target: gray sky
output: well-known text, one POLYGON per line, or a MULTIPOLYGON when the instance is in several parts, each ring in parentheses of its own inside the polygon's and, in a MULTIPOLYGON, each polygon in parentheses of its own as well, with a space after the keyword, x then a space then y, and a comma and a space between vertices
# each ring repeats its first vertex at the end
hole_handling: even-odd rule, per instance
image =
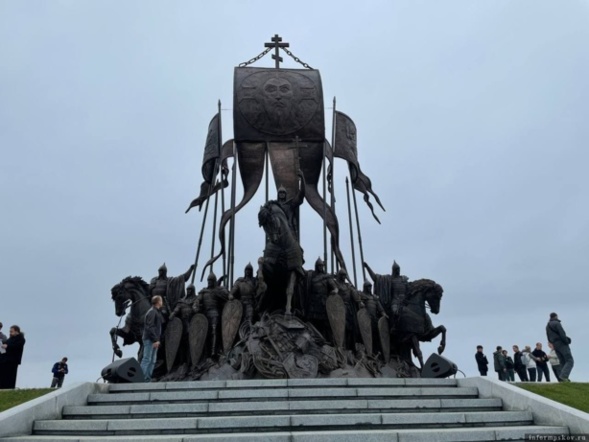
MULTIPOLYGON (((51 364, 68 355, 71 372, 66 381, 94 381, 111 358, 108 330, 117 323, 109 288, 130 274, 150 279, 165 260, 171 276, 183 272, 193 262, 202 213, 183 211, 198 192, 202 154, 209 120, 215 114, 218 98, 223 104, 224 140, 231 137, 233 66, 258 54, 272 35, 279 33, 298 57, 321 71, 326 107, 336 95, 338 109, 350 115, 357 124, 360 162, 387 210, 376 225, 365 206, 360 206, 365 258, 377 273, 388 273, 394 258, 411 279, 431 278, 445 287, 441 313, 432 320, 449 328, 446 354, 468 375, 476 375, 475 345, 483 344, 489 357, 495 345, 546 343, 545 326, 549 313, 557 310, 570 337, 576 364, 571 379, 589 381, 586 327, 589 211, 587 207, 589 116, 589 3, 582 1, 404 1, 298 1, 288 9, 263 1, 205 2, 106 1, 0 2, 0 196, 1 320, 7 326, 16 323, 26 332, 27 343, 17 385, 23 388, 49 386, 51 364)), ((263 235, 256 218, 263 191, 238 216, 236 270, 257 259, 263 248, 263 235)), ((322 251, 321 219, 306 206, 302 215, 302 243, 309 268, 322 251)), ((350 260, 342 161, 338 161, 338 208, 343 249, 350 260)), ((425 355, 435 350, 438 342, 423 345, 425 355)), ((269 55, 255 66, 272 66, 269 55)), ((136 347, 124 347, 125 356, 135 355, 136 347)), ((331 124, 331 109, 326 109, 327 134, 331 124)), ((284 66, 298 67, 290 58, 284 66)), ((211 252, 208 238, 203 250, 211 252)))

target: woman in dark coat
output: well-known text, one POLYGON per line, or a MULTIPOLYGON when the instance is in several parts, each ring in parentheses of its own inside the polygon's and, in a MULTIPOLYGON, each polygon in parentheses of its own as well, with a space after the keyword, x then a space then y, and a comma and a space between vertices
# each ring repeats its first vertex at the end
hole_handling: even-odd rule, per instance
POLYGON ((10 336, 2 346, 6 352, 0 355, 0 389, 15 389, 18 366, 21 362, 25 341, 24 335, 21 331, 19 326, 15 325, 10 327, 10 336))

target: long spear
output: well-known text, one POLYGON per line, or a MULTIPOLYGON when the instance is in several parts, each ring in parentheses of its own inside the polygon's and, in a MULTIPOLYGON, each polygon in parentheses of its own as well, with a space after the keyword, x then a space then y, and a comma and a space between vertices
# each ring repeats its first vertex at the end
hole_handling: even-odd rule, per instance
MULTIPOLYGON (((198 268, 198 262, 201 248, 202 244, 202 240, 207 216, 210 198, 208 196, 205 205, 205 211, 204 211, 200 234, 198 242, 197 248, 194 265, 196 270, 192 274, 191 283, 195 283, 194 282, 196 271, 197 266, 198 268)), ((209 186, 209 194, 210 192, 210 184, 209 186)))
MULTIPOLYGON (((332 180, 331 193, 331 207, 335 216, 335 170, 334 166, 335 160, 335 152, 336 146, 335 142, 336 132, 336 122, 337 118, 336 111, 336 98, 334 95, 333 102, 333 106, 332 129, 332 150, 331 173, 332 180)), ((334 263, 335 259, 333 250, 331 250, 331 273, 334 274, 334 263)))
MULTIPOLYGON (((221 157, 222 153, 223 140, 221 135, 222 131, 221 116, 221 102, 219 98, 218 103, 219 125, 219 157, 221 157)), ((225 201, 224 188, 225 190, 223 173, 221 167, 221 213, 225 213, 225 201)), ((223 261, 223 271, 225 270, 226 262, 226 251, 223 247, 222 263, 223 261)), ((225 234, 223 231, 223 244, 225 244, 224 239, 225 234)), ((215 235, 213 232, 213 243, 215 240, 215 235)), ((213 256, 211 254, 211 259, 213 256)))
MULTIPOLYGON (((356 195, 352 184, 352 192, 355 214, 357 229, 358 238, 361 262, 364 263, 363 246, 360 225, 358 211, 357 206, 356 195)), ((366 269, 362 263, 363 279, 366 283, 366 269)), ((351 171, 350 174, 351 176, 351 171)))
POLYGON ((354 283, 355 287, 358 287, 357 282, 356 264, 355 259, 355 249, 354 242, 353 227, 351 209, 350 199, 349 182, 348 177, 346 177, 346 189, 347 199, 348 213, 349 223, 351 247, 352 261, 353 269, 354 283))

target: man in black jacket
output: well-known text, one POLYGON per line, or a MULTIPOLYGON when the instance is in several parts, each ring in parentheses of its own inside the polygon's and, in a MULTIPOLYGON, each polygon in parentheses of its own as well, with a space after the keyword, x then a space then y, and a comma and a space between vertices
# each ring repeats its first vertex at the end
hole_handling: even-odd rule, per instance
POLYGON ((475 357, 480 375, 483 376, 487 376, 488 368, 488 361, 486 357, 483 352, 483 346, 478 344, 477 348, 477 352, 475 353, 475 357))
POLYGON ((571 339, 566 334, 562 326, 557 314, 553 312, 550 315, 550 319, 546 327, 547 338, 553 345, 561 365, 560 380, 563 382, 570 382, 569 377, 571 371, 574 365, 574 362, 570 348, 571 339))
POLYGON ((528 382, 528 378, 527 371, 526 367, 522 360, 522 353, 517 345, 513 345, 512 347, 514 354, 514 367, 515 371, 522 382, 528 382))
POLYGON ((542 378, 544 373, 546 380, 546 382, 550 382, 550 373, 548 367, 547 360, 548 362, 548 357, 546 353, 542 349, 542 343, 538 342, 535 349, 531 353, 536 363, 537 377, 537 382, 542 382, 542 378))
POLYGON ((141 367, 145 378, 145 382, 150 382, 157 358, 157 353, 160 346, 162 331, 163 318, 160 312, 163 304, 162 296, 152 296, 152 306, 145 316, 143 335, 143 356, 141 362, 141 367))

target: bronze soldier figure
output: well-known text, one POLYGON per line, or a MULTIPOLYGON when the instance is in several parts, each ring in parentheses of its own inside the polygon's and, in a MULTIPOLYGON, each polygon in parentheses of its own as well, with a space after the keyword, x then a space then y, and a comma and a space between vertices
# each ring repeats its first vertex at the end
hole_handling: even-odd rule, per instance
POLYGON ((382 351, 381 341, 378 329, 378 322, 379 318, 384 317, 388 318, 388 317, 378 297, 372 293, 372 284, 367 280, 363 285, 363 291, 358 293, 361 300, 360 309, 365 308, 369 315, 371 321, 372 343, 372 353, 375 354, 382 351))
POLYGON ((196 311, 203 311, 208 320, 209 332, 210 353, 211 357, 216 357, 218 353, 218 345, 220 334, 219 319, 224 305, 228 300, 229 291, 225 288, 217 285, 217 277, 212 271, 207 278, 207 287, 203 289, 199 292, 198 301, 196 311))
MULTIPOLYGON (((171 368, 178 357, 178 363, 186 362, 187 358, 190 354, 190 349, 194 344, 189 333, 190 327, 190 321, 196 312, 198 301, 194 284, 189 284, 186 288, 186 296, 178 301, 174 309, 169 316, 169 325, 166 331, 166 349, 170 359, 168 363, 171 368), (175 323, 174 318, 178 318, 181 322, 181 327, 176 328, 171 325, 175 323)), ((190 361, 194 365, 199 361, 190 361)))
POLYGON ((307 288, 306 318, 326 339, 330 340, 331 332, 327 316, 326 304, 327 298, 330 294, 338 292, 338 287, 332 275, 325 272, 325 264, 319 257, 315 264, 315 270, 308 273, 307 288))
POLYGON ((346 280, 348 276, 345 269, 341 268, 337 273, 336 278, 336 284, 338 288, 338 293, 343 300, 345 307, 345 345, 348 350, 355 351, 355 344, 358 340, 358 325, 356 315, 357 310, 360 306, 361 300, 356 289, 350 284, 346 280))
POLYGON ((250 262, 244 269, 244 276, 237 279, 229 294, 229 301, 234 298, 239 300, 242 302, 244 309, 244 316, 246 321, 251 325, 253 322, 256 311, 256 307, 258 295, 257 290, 258 286, 257 281, 253 274, 253 267, 250 262))
POLYGON ((179 299, 183 298, 185 294, 184 289, 185 284, 190 278, 194 270, 195 266, 191 265, 189 269, 183 274, 176 277, 167 277, 167 268, 165 262, 158 270, 158 276, 151 279, 148 291, 150 298, 157 295, 162 297, 164 304, 163 309, 164 315, 169 314, 175 307, 179 299))
POLYGON ((369 267, 367 263, 363 263, 375 284, 375 293, 379 296, 384 307, 388 314, 390 314, 392 322, 391 327, 393 328, 397 326, 406 297, 408 279, 405 275, 400 275, 400 266, 394 261, 391 275, 383 275, 377 274, 369 267))

